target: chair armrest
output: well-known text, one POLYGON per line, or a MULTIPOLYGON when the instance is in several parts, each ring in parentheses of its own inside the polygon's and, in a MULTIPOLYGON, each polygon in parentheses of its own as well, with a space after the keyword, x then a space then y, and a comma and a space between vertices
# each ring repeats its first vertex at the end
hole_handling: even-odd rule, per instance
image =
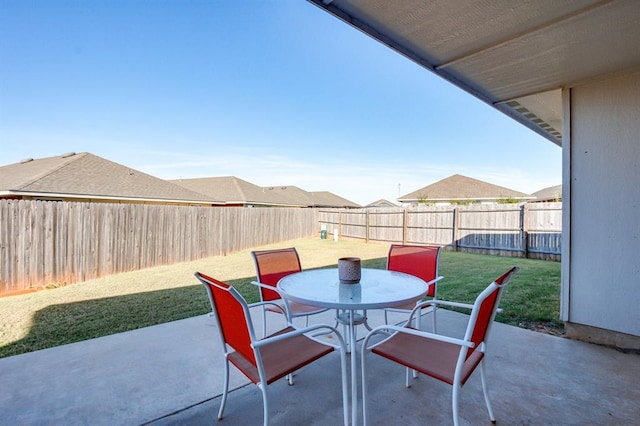
MULTIPOLYGON (((291 312, 288 301, 284 298, 282 296, 276 287, 269 285, 256 281, 251 281, 251 284, 260 287, 268 289, 274 291, 280 295, 281 300, 282 300, 285 307, 285 311, 283 313, 285 314, 289 321, 291 321, 292 317, 291 312)), ((272 302, 271 304, 276 306, 279 308, 278 309, 282 310, 282 307, 272 302)))
POLYGON ((376 327, 371 332, 370 331, 363 341, 362 350, 368 349, 367 344, 370 338, 376 334, 383 334, 388 336, 388 331, 390 330, 413 335, 421 337, 453 344, 470 348, 472 348, 476 345, 473 342, 443 335, 440 335, 407 327, 391 325, 383 325, 376 327))
POLYGON ((409 315, 408 322, 409 324, 413 319, 415 313, 425 307, 430 306, 441 305, 469 309, 469 310, 473 309, 473 305, 464 303, 454 302, 445 301, 437 299, 433 299, 424 301, 417 304, 413 309, 409 315))
POLYGON ((424 304, 428 304, 428 302, 432 302, 433 304, 440 305, 455 307, 467 309, 473 309, 473 304, 464 303, 451 301, 439 300, 440 299, 436 299, 429 301, 421 302, 420 305, 424 304))
MULTIPOLYGON (((472 310, 474 306, 473 304, 461 303, 462 302, 447 301, 436 299, 431 299, 433 300, 428 300, 420 303, 415 306, 414 311, 422 308, 429 305, 441 305, 454 307, 472 310)), ((498 308, 496 313, 502 313, 504 309, 498 308)), ((411 314, 413 316, 413 310, 411 314)))
POLYGON ((259 287, 265 288, 276 292, 279 294, 277 287, 259 282, 260 281, 251 281, 251 284, 256 286, 259 287))
POLYGON ((264 301, 262 302, 257 302, 249 304, 246 305, 250 308, 251 308, 263 306, 268 305, 270 305, 278 309, 279 310, 283 311, 283 313, 286 313, 279 304, 276 303, 271 301, 264 301))
POLYGON ((324 344, 346 351, 346 345, 342 336, 337 329, 328 325, 318 324, 302 328, 296 328, 292 331, 252 342, 252 346, 255 348, 259 348, 280 341, 317 330, 321 329, 325 329, 335 334, 339 342, 339 345, 333 345, 325 341, 321 341, 308 336, 309 338, 324 344))
POLYGON ((434 279, 428 282, 425 283, 429 286, 433 284, 437 283, 443 279, 445 277, 443 276, 439 276, 434 279))

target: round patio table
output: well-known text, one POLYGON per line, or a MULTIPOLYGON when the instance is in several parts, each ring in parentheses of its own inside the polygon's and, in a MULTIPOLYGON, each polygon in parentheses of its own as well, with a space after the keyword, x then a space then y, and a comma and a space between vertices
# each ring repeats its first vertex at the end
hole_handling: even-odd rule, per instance
MULTIPOLYGON (((347 314, 338 315, 338 320, 349 325, 350 340, 349 345, 354 350, 356 346, 355 328, 358 324, 366 323, 366 315, 359 314, 355 311, 365 311, 369 309, 378 309, 395 307, 419 300, 426 295, 428 288, 426 282, 415 276, 399 272, 377 269, 362 269, 361 278, 359 284, 340 284, 337 268, 329 268, 304 271, 292 274, 283 278, 278 282, 277 287, 281 295, 288 300, 309 305, 340 310, 344 310, 347 314)), ((357 424, 357 388, 356 355, 351 353, 352 424, 357 424)))

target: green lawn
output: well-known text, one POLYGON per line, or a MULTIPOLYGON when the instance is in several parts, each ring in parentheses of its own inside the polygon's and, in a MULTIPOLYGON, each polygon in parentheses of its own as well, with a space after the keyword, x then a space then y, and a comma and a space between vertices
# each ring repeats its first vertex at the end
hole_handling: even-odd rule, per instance
MULTIPOLYGON (((27 294, 0 298, 0 310, 4 319, 0 325, 0 358, 204 314, 210 310, 204 289, 193 276, 193 272, 200 271, 233 284, 250 303, 258 300, 257 289, 249 283, 256 278, 249 249, 230 255, 124 273, 58 288, 27 294)), ((501 306, 505 312, 497 316, 498 321, 522 327, 561 334, 564 325, 559 321, 560 263, 504 257, 469 254, 445 251, 441 253, 440 272, 445 278, 439 285, 439 298, 471 303, 479 292, 509 267, 517 264, 521 269, 504 293, 501 306)), ((304 269, 334 265, 339 257, 358 256, 362 258, 364 267, 384 268, 389 244, 345 240, 336 243, 330 240, 304 239, 266 247, 295 246, 299 252, 304 269)))

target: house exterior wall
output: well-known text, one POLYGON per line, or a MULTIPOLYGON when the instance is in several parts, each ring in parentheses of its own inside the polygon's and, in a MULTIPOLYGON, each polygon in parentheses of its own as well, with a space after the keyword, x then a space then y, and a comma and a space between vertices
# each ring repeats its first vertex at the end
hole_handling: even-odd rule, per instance
POLYGON ((563 237, 566 244, 563 260, 568 262, 563 267, 563 319, 578 326, 589 326, 640 337, 640 221, 640 70, 574 87, 565 96, 565 108, 570 105, 569 116, 565 115, 570 121, 568 138, 563 143, 565 162, 563 197, 570 202, 564 216, 566 233, 563 237))

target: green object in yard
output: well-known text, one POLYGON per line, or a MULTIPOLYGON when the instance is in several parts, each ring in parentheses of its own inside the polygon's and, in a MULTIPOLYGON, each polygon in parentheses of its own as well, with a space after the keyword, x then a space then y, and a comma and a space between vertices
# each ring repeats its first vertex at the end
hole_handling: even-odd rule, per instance
POLYGON ((320 233, 321 239, 326 239, 327 237, 327 230, 321 230, 320 233))

